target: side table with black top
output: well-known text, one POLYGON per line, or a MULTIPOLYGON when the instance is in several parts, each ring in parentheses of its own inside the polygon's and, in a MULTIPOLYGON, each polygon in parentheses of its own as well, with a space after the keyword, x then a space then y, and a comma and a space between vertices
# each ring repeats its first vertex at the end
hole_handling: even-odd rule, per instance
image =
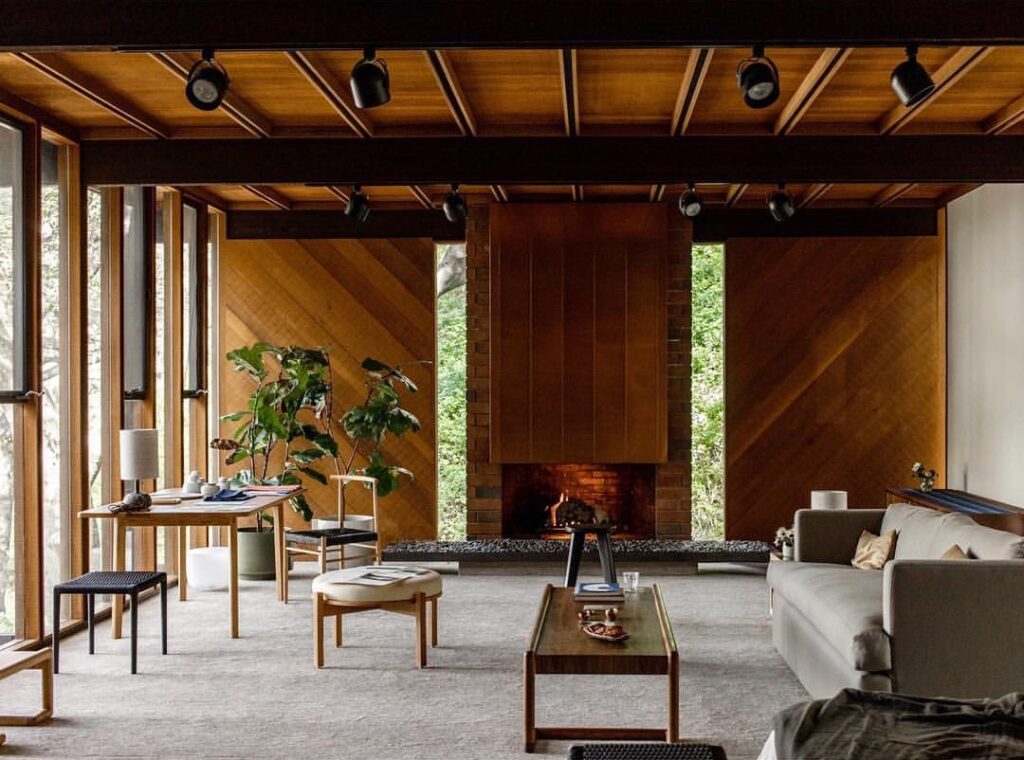
MULTIPOLYGON (((95 632, 95 595, 125 595, 130 598, 131 610, 131 674, 137 674, 138 597, 141 592, 159 585, 161 602, 161 628, 162 654, 167 655, 167 575, 163 572, 141 571, 94 571, 55 586, 53 590, 53 621, 60 621, 60 598, 66 594, 86 595, 86 612, 89 636, 89 655, 94 654, 95 632)), ((59 673, 59 659, 60 637, 56 634, 53 638, 53 673, 59 673)))
POLYGON ((615 526, 603 524, 583 524, 566 526, 565 530, 570 534, 570 543, 569 554, 564 583, 565 587, 575 587, 581 562, 587 535, 591 533, 595 534, 605 583, 615 583, 617 578, 610 538, 611 534, 615 532, 615 526))

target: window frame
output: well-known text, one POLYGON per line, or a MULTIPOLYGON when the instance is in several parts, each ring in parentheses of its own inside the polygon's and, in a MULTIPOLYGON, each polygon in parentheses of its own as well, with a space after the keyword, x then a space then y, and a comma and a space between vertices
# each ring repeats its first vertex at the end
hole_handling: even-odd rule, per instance
MULTIPOLYGON (((182 194, 182 251, 186 242, 184 238, 184 208, 189 207, 196 213, 195 238, 191 259, 191 271, 187 272, 182 267, 182 282, 189 281, 191 294, 195 297, 196 309, 190 316, 190 330, 196 330, 196 340, 194 355, 190 355, 189 337, 183 334, 182 359, 182 399, 196 399, 208 395, 210 382, 207 373, 207 329, 209 317, 207 300, 208 274, 207 270, 209 226, 207 205, 182 194), (194 389, 189 387, 192 373, 196 381, 194 389)), ((183 313, 189 308, 189 304, 182 302, 183 313)))
POLYGON ((121 225, 118 234, 120 241, 121 272, 120 303, 122 317, 120 345, 121 358, 122 400, 127 401, 145 401, 153 394, 154 367, 153 362, 154 344, 155 268, 154 264, 156 223, 155 218, 155 188, 135 185, 122 188, 121 199, 121 225), (143 299, 137 302, 130 302, 127 291, 128 281, 126 276, 127 268, 128 245, 124 235, 124 221, 128 204, 125 197, 128 190, 138 188, 142 201, 142 245, 141 258, 143 299), (143 337, 141 357, 133 360, 141 362, 137 369, 141 372, 141 383, 132 388, 128 387, 128 351, 140 346, 129 346, 125 326, 129 321, 138 322, 143 337), (141 307, 141 314, 134 313, 136 309, 130 307, 141 307))
POLYGON ((33 302, 30 251, 28 236, 37 226, 34 214, 35 203, 31 196, 36 183, 29 181, 28 170, 36 164, 35 141, 30 126, 0 114, 0 124, 17 131, 20 136, 19 172, 22 192, 12 196, 15 202, 14 215, 21 223, 12 229, 12 238, 14 265, 14 313, 12 317, 12 370, 14 387, 0 390, 0 403, 25 403, 35 398, 41 389, 31 388, 32 368, 29 324, 31 306, 33 302))

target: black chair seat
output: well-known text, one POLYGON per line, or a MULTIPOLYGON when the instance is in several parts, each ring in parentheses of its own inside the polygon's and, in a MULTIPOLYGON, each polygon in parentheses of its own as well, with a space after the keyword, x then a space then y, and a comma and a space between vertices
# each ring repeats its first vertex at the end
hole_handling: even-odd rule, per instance
POLYGON ((293 531, 288 531, 285 537, 286 541, 297 543, 320 546, 322 539, 326 539, 327 546, 337 546, 358 543, 374 542, 378 540, 378 534, 373 531, 368 531, 351 528, 332 528, 332 529, 293 531))
POLYGON ((606 744, 596 744, 574 745, 569 749, 568 760, 726 760, 726 754, 721 747, 707 744, 619 743, 608 743, 606 744))
POLYGON ((128 594, 140 592, 151 587, 157 586, 161 581, 166 579, 166 574, 162 572, 142 571, 127 571, 123 572, 103 571, 93 571, 79 577, 56 585, 54 590, 62 593, 75 594, 128 594))

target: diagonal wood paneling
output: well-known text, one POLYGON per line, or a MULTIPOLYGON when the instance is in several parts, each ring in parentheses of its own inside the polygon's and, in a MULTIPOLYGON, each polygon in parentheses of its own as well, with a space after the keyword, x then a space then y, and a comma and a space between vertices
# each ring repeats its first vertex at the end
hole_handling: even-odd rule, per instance
POLYGON ((735 239, 726 247, 726 533, 729 538, 770 538, 777 526, 792 524, 794 510, 808 505, 811 489, 849 490, 851 506, 882 506, 886 487, 908 484, 911 463, 921 461, 941 467, 945 458, 945 239, 940 237, 835 239, 735 239))
MULTIPOLYGON (((240 241, 220 240, 220 353, 257 340, 275 343, 326 347, 331 351, 336 417, 363 398, 361 360, 369 355, 394 364, 435 357, 434 242, 427 239, 387 240, 306 240, 240 241)), ((409 368, 421 391, 408 397, 408 406, 424 424, 421 433, 389 441, 385 447, 395 461, 414 471, 415 479, 381 502, 383 540, 424 539, 436 536, 435 375, 433 365, 409 368)), ((243 408, 250 386, 222 363, 221 412, 243 408)), ((310 501, 319 516, 332 516, 336 508, 334 488, 312 483, 310 501)), ((356 492, 350 503, 352 512, 369 513, 369 501, 356 492)), ((290 515, 289 524, 296 527, 304 525, 296 515, 290 515)))

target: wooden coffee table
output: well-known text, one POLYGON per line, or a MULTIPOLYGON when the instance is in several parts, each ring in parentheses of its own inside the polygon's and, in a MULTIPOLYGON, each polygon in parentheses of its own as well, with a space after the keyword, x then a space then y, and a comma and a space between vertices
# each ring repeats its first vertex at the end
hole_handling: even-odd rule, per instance
POLYGON ((657 585, 627 596, 625 606, 620 609, 619 621, 630 635, 630 639, 620 644, 607 643, 586 636, 580 629, 578 614, 583 605, 574 601, 572 588, 554 588, 549 584, 545 589, 524 659, 524 728, 525 752, 533 752, 538 739, 561 740, 593 739, 678 742, 679 690, 679 667, 677 647, 660 590, 657 585), (535 676, 548 674, 578 675, 643 676, 668 675, 668 728, 538 727, 535 722, 535 676))

